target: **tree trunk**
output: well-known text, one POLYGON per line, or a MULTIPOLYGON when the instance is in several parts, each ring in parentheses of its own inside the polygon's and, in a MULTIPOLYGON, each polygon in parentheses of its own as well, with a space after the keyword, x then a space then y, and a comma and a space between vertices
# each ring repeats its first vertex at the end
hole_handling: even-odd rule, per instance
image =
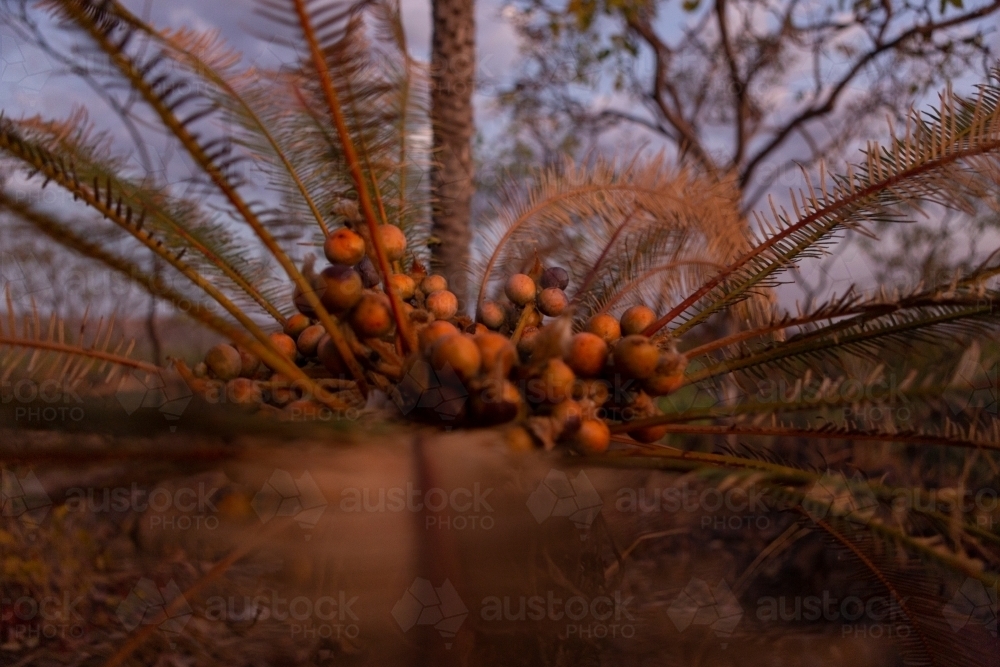
POLYGON ((451 290, 464 302, 467 290, 466 268, 469 256, 471 201, 474 189, 471 144, 473 129, 472 95, 474 86, 475 58, 475 35, 474 4, 473 0, 433 0, 433 19, 431 120, 433 131, 434 163, 431 175, 432 194, 434 198, 432 235, 440 242, 432 248, 432 257, 435 268, 446 276, 451 290))

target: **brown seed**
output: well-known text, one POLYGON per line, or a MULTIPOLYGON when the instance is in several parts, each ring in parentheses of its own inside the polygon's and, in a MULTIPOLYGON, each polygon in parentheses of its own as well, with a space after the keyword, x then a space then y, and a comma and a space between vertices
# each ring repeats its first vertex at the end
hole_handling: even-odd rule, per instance
POLYGON ((610 444, 610 429, 604 421, 599 419, 586 419, 582 423, 574 438, 574 442, 581 451, 586 454, 600 454, 606 452, 610 444))
POLYGON ((520 393, 514 384, 505 380, 488 382, 481 390, 473 393, 470 403, 471 413, 485 425, 500 424, 514 419, 520 410, 523 400, 520 393))
POLYGON ((506 313, 501 305, 493 301, 484 301, 482 307, 478 313, 478 318, 487 328, 495 330, 500 329, 503 325, 506 318, 506 313))
POLYGON ((581 381, 576 389, 576 394, 581 401, 589 401, 598 406, 603 406, 609 399, 611 395, 611 388, 606 380, 597 379, 595 380, 585 380, 581 381))
POLYGON ((317 357, 321 364, 334 376, 342 376, 348 373, 348 369, 333 341, 328 335, 324 335, 320 340, 317 346, 317 357))
POLYGON ((246 378, 253 378, 257 373, 261 365, 260 359, 255 354, 238 344, 234 346, 240 355, 241 361, 241 367, 240 376, 246 378))
POLYGON ((605 313, 601 313, 593 317, 588 323, 587 330, 601 337, 609 346, 614 344, 617 340, 621 338, 621 329, 618 321, 613 317, 605 313))
POLYGON ((542 371, 540 377, 541 384, 540 389, 543 394, 543 399, 551 403, 558 403, 567 399, 571 398, 576 377, 571 368, 564 361, 557 359, 549 359, 542 371))
POLYGON ((475 335, 474 339, 481 352, 483 370, 487 373, 496 372, 502 377, 507 377, 516 361, 516 350, 507 337, 493 331, 475 335))
POLYGON ((326 309, 331 312, 338 313, 348 310, 359 301, 363 293, 363 287, 360 275, 350 267, 342 265, 332 265, 325 268, 316 279, 316 291, 326 309))
POLYGON ((534 351, 536 340, 540 330, 534 326, 527 326, 522 331, 521 336, 517 344, 517 350, 522 357, 527 357, 534 351))
POLYGON ((446 279, 444 276, 437 274, 431 274, 423 277, 420 283, 420 290, 426 295, 436 291, 448 289, 448 284, 446 279))
POLYGON ((470 336, 459 334, 443 337, 436 341, 431 350, 431 363, 434 369, 440 371, 450 367, 464 383, 478 375, 481 366, 482 358, 478 347, 470 336))
POLYGON ((296 343, 298 351, 304 356, 308 357, 312 357, 316 355, 319 342, 326 333, 324 327, 320 325, 312 325, 303 331, 298 337, 296 343))
POLYGON ((511 452, 516 453, 525 453, 535 450, 535 445, 533 439, 526 429, 520 426, 515 426, 504 432, 504 438, 507 445, 511 452))
POLYGON ((666 425, 659 425, 655 426, 649 426, 635 429, 628 431, 628 435, 637 441, 643 443, 652 443, 660 440, 666 435, 668 428, 666 425))
POLYGON ((477 335, 484 334, 490 332, 490 329, 481 323, 475 323, 470 333, 477 335))
POLYGON ((226 381, 236 378, 240 375, 242 368, 241 356, 234 346, 224 343, 213 346, 207 353, 204 361, 209 370, 216 378, 226 381))
POLYGON ((366 255, 355 267, 362 279, 362 283, 365 288, 372 288, 381 284, 381 278, 379 272, 375 267, 371 260, 366 255))
POLYGON ((586 332, 581 332, 574 335, 572 339, 569 353, 566 360, 575 373, 582 377, 595 377, 601 374, 606 364, 609 352, 608 347, 604 340, 594 333, 586 332))
POLYGON ((459 330, 452 323, 442 320, 437 320, 429 324, 420 330, 418 337, 418 341, 421 348, 425 351, 429 351, 433 344, 438 340, 444 337, 459 334, 459 330))
POLYGON ((360 338, 379 338, 389 333, 392 329, 394 324, 388 300, 383 294, 365 294, 351 312, 350 321, 352 327, 360 338))
POLYGON ((366 249, 364 239, 353 231, 345 227, 335 231, 326 238, 324 245, 324 252, 327 258, 331 263, 352 266, 358 263, 365 257, 366 249))
POLYGON ((613 352, 613 362, 616 371, 622 373, 627 377, 640 380, 645 379, 653 375, 660 355, 659 350, 651 343, 647 337, 639 335, 632 335, 621 339, 615 346, 613 352))
POLYGON ((544 314, 553 317, 557 317, 564 311, 568 304, 568 298, 562 289, 551 287, 543 290, 538 296, 538 309, 544 314))
POLYGON ((629 308, 622 314, 620 322, 622 335, 628 336, 629 335, 640 334, 651 324, 656 320, 656 314, 649 308, 643 305, 637 305, 629 308))
POLYGON ((204 361, 195 364, 192 370, 195 377, 199 378, 203 378, 207 377, 208 373, 208 368, 204 361))
POLYGON ((272 375, 268 384, 269 390, 270 401, 276 405, 281 406, 286 405, 297 398, 297 393, 293 387, 293 383, 289 377, 280 373, 276 373, 272 375))
POLYGON ((290 360, 294 361, 297 350, 296 342, 289 336, 280 332, 274 332, 268 335, 272 344, 280 354, 290 360))
POLYGON ((585 417, 583 406, 578 402, 571 399, 567 399, 555 405, 551 413, 551 417, 559 432, 559 438, 563 438, 574 435, 579 429, 585 417))
POLYGON ((449 319, 457 314, 458 306, 458 301, 456 295, 447 290, 440 290, 430 293, 426 298, 424 307, 438 319, 449 319))
POLYGON ((296 313, 287 319, 284 328, 284 333, 296 339, 311 323, 309 317, 308 317, 301 313, 296 313))
POLYGON ((540 282, 543 288, 548 288, 553 287, 564 290, 567 286, 569 281, 568 273, 563 269, 559 267, 552 267, 545 270, 542 274, 540 282))
POLYGON ((656 396, 662 396, 670 394, 680 388, 684 382, 684 372, 687 365, 687 358, 682 354, 675 352, 664 352, 659 359, 654 374, 643 381, 643 387, 647 393, 656 396))
POLYGON ((536 288, 535 283, 529 275, 521 274, 513 274, 507 281, 505 285, 505 293, 512 302, 522 307, 535 299, 536 293, 536 288))
POLYGON ((263 401, 262 393, 258 383, 248 378, 241 377, 232 380, 227 383, 227 400, 239 404, 257 404, 263 401))
POLYGON ((381 225, 379 228, 380 239, 386 254, 387 259, 391 262, 402 259, 405 253, 407 245, 406 238, 401 229, 393 225, 381 225))
MULTIPOLYGON (((293 291, 293 302, 299 313, 308 319, 316 317, 316 312, 310 304, 302 289, 296 284, 293 291)), ((320 297, 316 292, 316 284, 318 281, 318 276, 312 283, 312 289, 308 290, 318 298, 320 297)))
POLYGON ((413 298, 416 288, 416 284, 412 277, 405 274, 393 274, 390 279, 393 288, 402 300, 407 300, 413 298))

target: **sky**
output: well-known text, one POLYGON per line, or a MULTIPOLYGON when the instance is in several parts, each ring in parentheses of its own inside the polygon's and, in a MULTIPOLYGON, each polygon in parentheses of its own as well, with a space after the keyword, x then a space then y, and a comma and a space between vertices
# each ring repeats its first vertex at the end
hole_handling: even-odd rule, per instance
MULTIPOLYGON (((57 118, 66 116, 75 104, 86 103, 95 111, 91 119, 119 135, 123 131, 115 116, 103 107, 94 92, 77 79, 59 74, 60 66, 43 52, 12 36, 10 28, 0 23, 0 104, 9 115, 38 114, 57 118)), ((253 14, 253 0, 126 0, 125 4, 137 14, 149 16, 156 25, 202 29, 219 29, 228 44, 243 53, 246 61, 267 65, 290 61, 292 52, 275 41, 273 27, 263 18, 253 14)), ((492 85, 501 84, 508 80, 517 62, 518 38, 512 26, 504 17, 506 0, 477 0, 477 36, 478 80, 483 84, 475 97, 477 119, 480 131, 488 137, 503 129, 493 108, 489 91, 492 85)), ((404 23, 412 54, 425 61, 429 57, 431 31, 430 4, 428 0, 402 0, 404 23)), ((836 283, 869 282, 872 276, 861 263, 840 261, 836 283)), ((616 100, 598 90, 595 98, 604 105, 616 100)), ((669 23, 672 17, 665 15, 662 20, 669 23)))

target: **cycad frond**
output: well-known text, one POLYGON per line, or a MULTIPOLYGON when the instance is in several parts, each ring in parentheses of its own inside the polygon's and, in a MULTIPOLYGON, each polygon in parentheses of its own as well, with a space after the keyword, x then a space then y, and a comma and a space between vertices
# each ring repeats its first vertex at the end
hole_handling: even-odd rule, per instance
POLYGON ((105 385, 115 379, 123 369, 137 369, 153 373, 159 370, 157 366, 132 358, 136 341, 124 337, 117 329, 115 317, 101 318, 94 324, 85 311, 78 324, 70 324, 53 313, 43 319, 33 302, 29 312, 17 314, 8 291, 6 295, 7 314, 6 321, 0 321, 0 363, 4 370, 0 379, 6 384, 16 372, 19 381, 29 379, 44 389, 47 383, 53 383, 60 393, 79 391, 81 382, 98 375, 105 385))
POLYGON ((113 157, 104 146, 107 138, 93 132, 85 113, 80 110, 63 123, 41 121, 38 117, 17 122, 10 119, 0 120, 0 150, 32 169, 47 182, 54 182, 117 226, 159 257, 183 273, 188 270, 230 282, 281 323, 285 320, 271 301, 275 296, 267 287, 269 280, 260 269, 244 257, 241 245, 224 224, 206 219, 197 204, 172 197, 167 188, 128 179, 120 175, 124 170, 124 161, 113 157), (186 263, 181 260, 190 251, 186 263))
POLYGON ((598 159, 592 166, 578 166, 570 163, 538 173, 528 187, 508 187, 490 225, 484 231, 477 308, 481 308, 499 267, 528 269, 536 254, 553 263, 567 266, 580 290, 573 299, 588 306, 582 316, 622 294, 624 286, 648 272, 647 279, 659 278, 670 294, 686 285, 675 272, 651 270, 657 264, 671 263, 697 271, 702 262, 728 263, 743 250, 743 224, 735 204, 735 192, 731 182, 703 180, 683 171, 671 171, 661 156, 647 161, 636 160, 623 164, 598 159))
POLYGON ((808 192, 789 192, 794 215, 771 204, 771 213, 755 214, 760 233, 751 249, 670 310, 647 330, 651 335, 684 314, 688 318, 670 332, 677 337, 714 313, 735 303, 753 289, 770 283, 777 273, 790 267, 798 259, 815 255, 840 230, 863 230, 866 223, 907 220, 907 210, 931 203, 969 211, 974 202, 985 202, 995 189, 1000 147, 1000 110, 997 85, 984 85, 975 99, 968 100, 949 93, 942 97, 940 108, 924 117, 914 111, 901 139, 894 134, 888 147, 871 142, 865 152, 867 162, 849 169, 845 175, 828 178, 821 168, 818 193, 807 173, 808 192))

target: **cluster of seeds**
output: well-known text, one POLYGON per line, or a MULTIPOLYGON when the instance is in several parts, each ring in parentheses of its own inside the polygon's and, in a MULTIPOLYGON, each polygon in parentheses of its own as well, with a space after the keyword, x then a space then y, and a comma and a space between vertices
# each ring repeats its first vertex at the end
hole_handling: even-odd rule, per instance
MULTIPOLYGON (((509 276, 500 299, 483 301, 474 320, 460 312, 458 300, 442 275, 430 274, 415 260, 405 272, 406 237, 396 226, 384 225, 378 229, 382 247, 394 271, 388 279, 402 302, 402 315, 413 332, 416 348, 406 355, 380 275, 370 258, 371 242, 352 228, 343 227, 327 237, 323 251, 330 264, 317 273, 308 262, 305 273, 319 301, 336 318, 349 348, 370 383, 392 398, 406 418, 458 425, 493 425, 515 422, 509 433, 515 446, 568 444, 585 453, 602 453, 611 443, 610 423, 640 420, 660 414, 654 398, 676 391, 682 384, 687 359, 665 344, 642 334, 656 319, 654 311, 642 305, 632 306, 619 319, 605 313, 595 314, 575 334, 572 315, 578 308, 566 294, 570 276, 563 268, 537 265, 530 271, 509 276)), ((289 411, 320 407, 288 378, 270 369, 239 346, 220 344, 211 349, 193 375, 225 382, 234 400, 289 411)), ((362 403, 345 361, 299 289, 293 297, 298 313, 288 319, 283 332, 271 334, 273 345, 321 386, 337 392, 340 400, 356 405, 362 403)), ((630 429, 627 434, 642 443, 662 439, 666 426, 647 426, 630 429)))

